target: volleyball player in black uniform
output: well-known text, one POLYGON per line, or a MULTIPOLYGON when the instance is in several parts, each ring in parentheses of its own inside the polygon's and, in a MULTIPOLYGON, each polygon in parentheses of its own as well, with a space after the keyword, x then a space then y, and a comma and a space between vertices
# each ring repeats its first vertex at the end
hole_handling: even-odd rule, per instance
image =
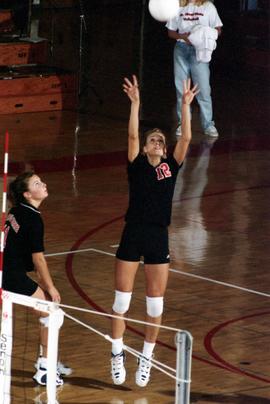
MULTIPOLYGON (((38 209, 43 200, 48 196, 47 187, 34 172, 30 171, 21 174, 13 181, 9 185, 9 189, 8 196, 13 206, 10 210, 7 217, 5 227, 5 240, 3 274, 3 279, 2 286, 4 290, 25 295, 44 300, 50 300, 59 303, 61 298, 59 292, 55 287, 50 274, 44 254, 44 224, 39 210, 38 209), (36 271, 38 278, 38 283, 31 279, 26 273, 32 271, 36 271)), ((41 385, 46 385, 47 367, 47 359, 48 317, 47 313, 39 313, 41 322, 40 343, 42 351, 42 355, 38 360, 36 364, 37 371, 33 378, 41 385)), ((62 385, 63 381, 58 373, 56 380, 57 385, 62 385)), ((62 368, 61 372, 65 374, 62 368)))
MULTIPOLYGON (((115 277, 115 297, 113 305, 113 313, 122 316, 128 311, 131 299, 135 276, 142 256, 144 257, 144 266, 146 281, 146 321, 160 326, 163 309, 163 298, 167 284, 170 258, 168 240, 168 228, 171 218, 172 200, 177 175, 185 157, 191 138, 190 105, 194 97, 198 92, 196 86, 190 89, 190 80, 183 83, 184 89, 182 108, 182 134, 177 143, 172 154, 167 156, 166 139, 163 133, 158 129, 154 129, 146 133, 142 153, 140 153, 139 128, 139 117, 140 97, 136 75, 132 82, 126 78, 123 87, 131 102, 131 107, 128 132, 128 160, 129 206, 125 218, 126 222, 119 247, 116 254, 115 277)), ((125 322, 120 319, 112 319, 112 346, 111 369, 112 379, 115 384, 121 384, 125 382, 126 373, 124 365, 125 361, 125 355, 123 349, 123 336, 125 329, 125 322)), ((138 363, 138 368, 136 372, 136 384, 142 387, 146 386, 150 378, 151 360, 159 329, 156 327, 146 326, 143 350, 138 363)))

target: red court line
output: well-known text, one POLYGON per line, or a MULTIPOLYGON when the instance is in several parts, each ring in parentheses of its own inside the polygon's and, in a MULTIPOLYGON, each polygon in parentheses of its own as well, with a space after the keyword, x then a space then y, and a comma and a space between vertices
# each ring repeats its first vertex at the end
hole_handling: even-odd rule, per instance
MULTIPOLYGON (((86 301, 91 307, 100 312, 108 313, 92 299, 87 295, 78 283, 73 273, 73 260, 74 254, 68 254, 65 265, 66 269, 66 273, 70 283, 74 289, 79 295, 82 299, 86 301)), ((265 382, 270 383, 270 380, 265 379, 247 372, 241 370, 230 365, 222 362, 221 358, 217 357, 217 362, 212 361, 198 356, 193 353, 192 357, 197 360, 206 364, 223 369, 229 371, 233 373, 241 374, 254 379, 265 382)), ((113 223, 119 220, 123 219, 124 216, 119 216, 100 225, 91 230, 78 239, 71 248, 70 251, 76 251, 84 241, 94 234, 100 230, 113 223)), ((158 344, 171 350, 176 351, 175 347, 161 341, 162 340, 157 340, 157 344, 158 344)), ((144 333, 130 326, 125 327, 132 332, 143 337, 144 337, 144 333)), ((231 320, 232 322, 238 320, 231 320)))
MULTIPOLYGON (((268 188, 270 187, 270 184, 260 184, 252 186, 240 188, 231 189, 233 188, 218 191, 216 192, 203 193, 202 195, 195 195, 193 196, 180 198, 180 201, 193 200, 191 199, 205 198, 214 196, 218 196, 231 193, 234 192, 245 192, 251 190, 258 190, 268 188)), ((179 203, 179 201, 178 200, 174 200, 173 203, 179 203)))
MULTIPOLYGON (((41 173, 49 172, 70 171, 73 169, 74 161, 74 156, 64 156, 64 157, 52 159, 36 160, 16 162, 10 162, 10 173, 15 174, 24 170, 26 163, 33 168, 36 172, 41 173)), ((76 165, 76 170, 80 170, 98 168, 116 166, 126 164, 127 158, 127 151, 116 151, 116 152, 92 154, 77 156, 76 165)))
MULTIPOLYGON (((230 154, 234 152, 251 151, 270 150, 270 141, 269 136, 261 135, 259 136, 248 136, 238 139, 229 139, 225 140, 219 139, 213 144, 210 152, 211 155, 230 154)), ((26 162, 30 166, 32 166, 35 171, 41 174, 47 172, 67 171, 72 170, 74 162, 74 156, 72 155, 53 159, 36 160, 13 162, 11 161, 9 165, 9 172, 13 175, 25 169, 26 162)), ((127 159, 127 150, 123 150, 121 151, 107 152, 82 155, 77 155, 76 165, 76 169, 80 170, 122 165, 126 163, 127 159)), ((203 153, 202 149, 204 141, 199 144, 191 144, 188 153, 188 157, 195 157, 200 155, 203 153)))
POLYGON ((213 340, 217 333, 228 326, 234 323, 251 318, 270 314, 270 310, 265 312, 261 312, 248 315, 240 317, 241 318, 232 319, 218 325, 208 332, 209 333, 205 336, 204 343, 205 347, 208 353, 219 363, 229 369, 235 372, 247 375, 248 377, 268 383, 270 383, 270 379, 259 376, 238 368, 230 363, 226 361, 214 350, 213 345, 213 340))

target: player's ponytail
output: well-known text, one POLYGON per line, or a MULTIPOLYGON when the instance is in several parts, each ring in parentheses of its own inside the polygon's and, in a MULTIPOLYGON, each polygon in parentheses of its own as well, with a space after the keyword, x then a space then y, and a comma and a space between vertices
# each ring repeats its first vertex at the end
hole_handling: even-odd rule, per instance
POLYGON ((14 180, 9 183, 8 192, 8 198, 11 203, 13 206, 17 206, 21 203, 26 202, 26 201, 23 194, 28 191, 28 187, 29 179, 34 175, 34 171, 26 171, 19 175, 14 180))

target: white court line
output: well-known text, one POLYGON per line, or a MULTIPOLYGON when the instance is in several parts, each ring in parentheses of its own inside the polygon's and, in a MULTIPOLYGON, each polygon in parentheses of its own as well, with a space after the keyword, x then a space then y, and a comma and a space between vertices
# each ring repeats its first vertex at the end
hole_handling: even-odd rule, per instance
MULTIPOLYGON (((212 283, 232 288, 240 290, 246 292, 266 297, 270 297, 270 294, 250 289, 246 288, 236 285, 220 281, 218 281, 214 279, 205 277, 198 275, 193 274, 170 268, 169 271, 172 272, 180 274, 186 276, 195 278, 212 283)), ((102 250, 91 248, 87 248, 89 249, 83 249, 79 250, 69 251, 58 253, 47 254, 44 256, 48 257, 79 253, 80 252, 87 252, 91 251, 110 256, 114 257, 116 255, 102 250)), ((144 263, 141 260, 140 263, 144 263)))
POLYGON ((233 288, 250 293, 251 293, 267 297, 270 297, 270 294, 269 294, 246 288, 232 284, 220 281, 219 281, 209 278, 193 274, 188 273, 170 268, 169 270, 172 272, 181 274, 187 276, 196 278, 202 280, 228 287, 233 288))
MULTIPOLYGON (((45 254, 45 257, 59 256, 64 255, 73 254, 78 253, 92 251, 93 249, 91 248, 87 248, 89 249, 81 249, 72 251, 72 250, 67 251, 63 252, 55 253, 45 254)), ((114 255, 113 253, 112 255, 114 255)))

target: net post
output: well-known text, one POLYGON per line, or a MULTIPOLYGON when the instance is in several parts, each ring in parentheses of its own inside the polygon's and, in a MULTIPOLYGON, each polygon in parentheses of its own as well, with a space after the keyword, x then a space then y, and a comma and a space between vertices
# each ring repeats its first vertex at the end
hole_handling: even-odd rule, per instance
POLYGON ((176 335, 175 341, 177 349, 176 366, 176 383, 175 404, 190 404, 190 392, 191 374, 192 352, 193 336, 187 331, 179 331, 176 335))
POLYGON ((2 309, 1 324, 0 347, 0 402, 4 404, 9 404, 10 402, 11 374, 11 362, 12 354, 13 332, 13 303, 9 293, 2 290, 2 309))
POLYGON ((1 329, 0 352, 0 404, 10 404, 11 369, 12 345, 13 338, 12 333, 12 310, 13 304, 17 304, 29 307, 42 312, 48 313, 49 317, 48 338, 47 365, 47 404, 57 404, 56 395, 56 374, 58 350, 59 330, 63 323, 64 319, 64 312, 54 303, 45 300, 35 299, 31 297, 10 292, 3 290, 2 297, 3 301, 1 329))
POLYGON ((47 384, 46 388, 47 392, 47 400, 48 404, 56 404, 56 378, 57 366, 58 350, 59 330, 63 323, 64 319, 64 312, 57 307, 55 311, 50 312, 49 316, 48 339, 47 365, 47 384))
POLYGON ((6 130, 5 136, 4 149, 4 160, 3 181, 2 202, 1 228, 0 252, 0 297, 1 299, 2 288, 2 284, 3 264, 4 247, 5 239, 4 231, 6 216, 7 193, 7 188, 8 166, 8 158, 9 138, 9 134, 6 130))

